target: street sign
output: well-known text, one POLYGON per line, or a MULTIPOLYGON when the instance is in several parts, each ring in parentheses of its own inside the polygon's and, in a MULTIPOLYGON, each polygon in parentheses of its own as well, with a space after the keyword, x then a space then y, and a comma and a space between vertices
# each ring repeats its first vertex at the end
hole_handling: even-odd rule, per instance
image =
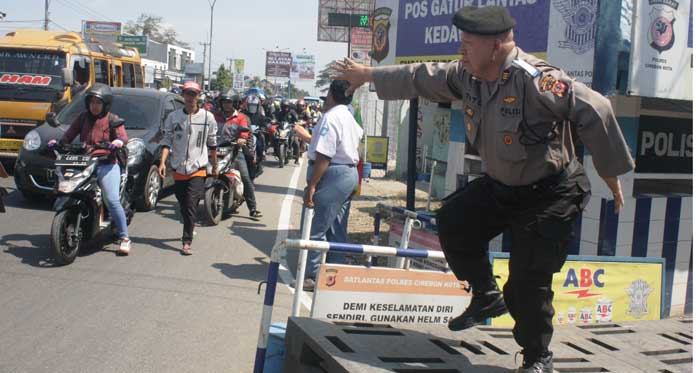
POLYGON ((136 48, 141 55, 145 55, 147 52, 147 47, 148 37, 144 35, 143 36, 131 35, 117 35, 117 42, 123 44, 123 46, 136 48))
POLYGON ((347 27, 357 27, 370 28, 370 18, 369 14, 360 14, 338 13, 328 13, 328 26, 347 27))

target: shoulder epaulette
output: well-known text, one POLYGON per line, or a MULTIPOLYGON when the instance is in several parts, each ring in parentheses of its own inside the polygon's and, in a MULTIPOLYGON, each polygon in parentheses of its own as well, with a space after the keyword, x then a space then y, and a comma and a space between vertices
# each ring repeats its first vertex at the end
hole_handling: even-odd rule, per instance
POLYGON ((516 59, 512 61, 513 65, 524 70, 533 77, 537 77, 540 73, 538 69, 527 62, 521 59, 516 59))

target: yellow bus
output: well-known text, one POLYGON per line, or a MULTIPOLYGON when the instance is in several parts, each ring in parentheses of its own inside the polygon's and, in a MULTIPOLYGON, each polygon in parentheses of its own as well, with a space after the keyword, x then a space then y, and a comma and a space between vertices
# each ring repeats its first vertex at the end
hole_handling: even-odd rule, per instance
POLYGON ((69 103, 73 97, 97 82, 117 87, 143 87, 143 73, 140 56, 136 49, 123 47, 118 44, 83 39, 79 33, 21 29, 6 34, 0 38, 0 158, 16 158, 23 141, 24 136, 35 127, 43 123, 48 112, 58 112, 69 103))

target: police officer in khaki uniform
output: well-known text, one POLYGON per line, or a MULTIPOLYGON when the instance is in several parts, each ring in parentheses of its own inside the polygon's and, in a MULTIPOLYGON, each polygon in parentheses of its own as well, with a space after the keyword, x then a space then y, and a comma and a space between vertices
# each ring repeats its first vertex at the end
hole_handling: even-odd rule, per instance
POLYGON ((524 361, 518 372, 553 372, 552 355, 548 348, 553 332, 552 275, 560 270, 565 261, 575 219, 590 199, 590 184, 582 165, 576 159, 571 129, 573 125, 583 144, 591 151, 596 170, 614 194, 617 213, 624 203, 618 176, 632 170, 634 163, 608 100, 583 84, 574 81, 562 71, 516 47, 513 37, 514 20, 504 7, 464 7, 456 13, 452 23, 461 30, 461 60, 447 63, 427 63, 371 68, 349 61, 336 62, 337 78, 350 80, 352 90, 367 82, 374 82, 381 99, 407 99, 419 96, 438 102, 462 101, 468 141, 481 154, 486 175, 473 181, 447 198, 437 216, 440 240, 448 262, 457 277, 470 283, 473 288, 473 298, 467 310, 449 323, 450 330, 463 330, 509 311, 515 322, 513 333, 518 344, 523 347, 524 361), (513 242, 509 267, 509 277, 502 294, 496 284, 488 258, 488 242, 505 229, 511 229, 513 242))

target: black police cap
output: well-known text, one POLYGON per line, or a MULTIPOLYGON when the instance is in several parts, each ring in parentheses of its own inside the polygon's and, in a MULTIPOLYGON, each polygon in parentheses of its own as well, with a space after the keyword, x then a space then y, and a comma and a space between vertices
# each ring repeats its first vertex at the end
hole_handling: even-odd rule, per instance
POLYGON ((470 34, 481 35, 496 35, 510 30, 516 25, 516 21, 511 16, 507 8, 497 6, 481 7, 467 6, 460 9, 454 16, 452 22, 459 29, 470 34))

